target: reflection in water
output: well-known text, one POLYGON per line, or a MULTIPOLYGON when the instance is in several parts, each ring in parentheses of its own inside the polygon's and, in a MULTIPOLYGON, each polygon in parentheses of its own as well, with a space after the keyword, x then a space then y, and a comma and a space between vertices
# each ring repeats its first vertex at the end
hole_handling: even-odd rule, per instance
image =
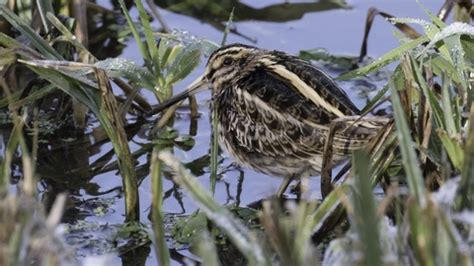
POLYGON ((240 207, 241 200, 242 188, 244 180, 244 172, 241 170, 239 170, 239 175, 238 179, 236 195, 235 199, 235 203, 236 207, 240 207))
MULTIPOLYGON (((203 0, 199 1, 191 0, 155 0, 155 3, 162 8, 170 11, 192 17, 209 24, 222 31, 225 29, 225 24, 229 17, 230 12, 234 7, 234 21, 246 21, 250 20, 276 22, 284 22, 301 19, 304 15, 308 13, 325 11, 334 9, 351 8, 345 1, 339 0, 323 0, 312 2, 300 2, 296 3, 279 1, 275 4, 271 4, 261 8, 257 8, 237 0, 216 1, 212 0, 203 0)), ((238 32, 235 28, 231 28, 231 32, 247 39, 256 42, 253 39, 238 32)))
MULTIPOLYGON (((236 206, 240 206, 242 189, 244 178, 244 171, 239 168, 236 168, 234 164, 222 170, 223 171, 217 175, 222 176, 227 172, 238 172, 237 182, 235 196, 232 195, 232 190, 235 185, 228 182, 224 180, 218 179, 217 182, 221 182, 224 184, 226 193, 226 200, 222 203, 226 205, 234 203, 236 206)), ((180 208, 180 211, 173 210, 172 212, 168 211, 168 213, 179 214, 187 214, 194 209, 186 209, 183 199, 184 196, 182 191, 178 185, 174 183, 172 177, 174 173, 165 171, 164 170, 163 177, 173 183, 172 187, 164 192, 163 200, 168 200, 172 199, 175 200, 180 208)), ((183 164, 185 167, 190 170, 191 173, 197 177, 209 177, 209 168, 210 160, 209 162, 210 154, 208 153, 188 163, 183 164)), ((222 160, 218 163, 221 165, 223 164, 222 160)))
POLYGON ((121 39, 128 28, 126 22, 120 12, 116 12, 115 10, 120 10, 116 6, 114 11, 102 6, 91 2, 88 2, 88 9, 87 13, 89 17, 87 21, 93 21, 96 23, 87 23, 89 35, 88 46, 89 51, 100 60, 106 59, 107 58, 120 56, 125 46, 121 39))
POLYGON ((186 214, 186 210, 184 205, 182 192, 179 187, 178 185, 173 182, 173 184, 172 188, 164 192, 163 197, 163 201, 171 197, 169 196, 173 196, 173 197, 177 202, 181 209, 180 212, 169 212, 167 213, 180 214, 186 214))
POLYGON ((141 246, 121 255, 121 261, 123 266, 142 266, 146 265, 146 262, 151 250, 150 246, 149 244, 145 246, 141 246))
MULTIPOLYGON (((84 134, 68 130, 61 130, 53 136, 42 136, 38 148, 38 157, 36 163, 37 174, 41 178, 41 182, 43 189, 41 195, 47 209, 49 209, 59 193, 66 192, 71 195, 68 208, 64 217, 64 221, 76 221, 91 214, 86 211, 90 209, 87 205, 94 204, 81 198, 85 196, 95 196, 88 201, 98 200, 98 196, 108 195, 112 194, 112 197, 119 197, 122 193, 122 186, 117 186, 107 189, 92 180, 95 177, 100 174, 111 171, 118 171, 118 166, 114 160, 114 153, 111 147, 110 141, 106 136, 102 128, 97 127, 92 129, 90 133, 84 134), (110 147, 107 151, 103 151, 105 147, 110 147)), ((126 128, 127 133, 130 138, 136 135, 144 121, 138 121, 132 124, 129 124, 126 128)), ((141 177, 144 178, 148 173, 141 177)))
POLYGON ((208 22, 226 22, 233 7, 234 9, 234 21, 241 21, 252 20, 276 22, 284 22, 301 19, 307 13, 324 11, 343 8, 350 8, 344 1, 333 1, 325 0, 310 2, 300 2, 296 3, 279 1, 279 3, 273 4, 260 8, 256 8, 237 0, 218 1, 210 0, 197 1, 193 0, 155 0, 155 3, 162 8, 174 12, 194 17, 200 20, 208 22))

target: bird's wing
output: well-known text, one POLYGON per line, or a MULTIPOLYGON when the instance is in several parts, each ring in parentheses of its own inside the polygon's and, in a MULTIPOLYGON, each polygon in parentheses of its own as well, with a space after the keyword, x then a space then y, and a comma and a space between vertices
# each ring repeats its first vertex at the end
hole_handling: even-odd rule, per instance
POLYGON ((330 76, 320 69, 314 66, 310 63, 297 57, 285 54, 285 53, 275 51, 273 56, 268 56, 268 61, 270 61, 267 65, 270 70, 274 70, 269 73, 274 73, 281 78, 292 84, 294 89, 299 93, 304 95, 311 100, 322 107, 327 109, 337 116, 337 111, 328 107, 332 106, 345 116, 348 115, 354 115, 359 114, 359 110, 353 103, 348 96, 330 76), (308 92, 310 88, 314 92, 308 92))
POLYGON ((334 82, 321 71, 311 66, 303 67, 304 69, 298 64, 288 63, 289 68, 282 64, 275 63, 276 59, 261 58, 255 66, 249 71, 240 77, 233 85, 238 87, 251 96, 255 97, 265 103, 272 109, 289 115, 300 121, 312 123, 319 125, 328 125, 332 120, 349 115, 355 115, 359 112, 346 95, 334 82), (332 95, 330 91, 334 91, 334 95, 332 95))
POLYGON ((303 97, 291 91, 285 82, 270 76, 265 69, 256 70, 236 81, 227 88, 223 88, 221 92, 233 94, 220 98, 232 101, 225 104, 226 108, 218 111, 220 121, 225 121, 221 126, 228 126, 223 131, 229 134, 226 138, 237 148, 250 152, 254 152, 270 156, 288 156, 298 158, 310 158, 317 153, 321 153, 324 146, 324 130, 328 130, 329 117, 319 108, 303 97))

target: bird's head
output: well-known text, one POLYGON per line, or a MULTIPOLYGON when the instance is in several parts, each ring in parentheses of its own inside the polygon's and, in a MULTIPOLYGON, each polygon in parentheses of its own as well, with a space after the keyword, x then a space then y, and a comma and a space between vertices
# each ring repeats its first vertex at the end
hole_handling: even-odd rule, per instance
POLYGON ((234 79, 244 71, 246 67, 253 57, 257 56, 262 51, 257 48, 251 46, 240 44, 231 44, 220 48, 213 52, 209 58, 203 78, 214 88, 218 88, 220 84, 226 83, 234 79))
POLYGON ((255 47, 241 44, 232 44, 230 45, 224 46, 214 51, 209 58, 206 67, 205 73, 188 86, 187 89, 164 102, 155 108, 156 113, 163 110, 188 97, 197 93, 198 92, 208 88, 219 88, 221 84, 229 82, 244 71, 250 60, 262 52, 262 51, 255 47))

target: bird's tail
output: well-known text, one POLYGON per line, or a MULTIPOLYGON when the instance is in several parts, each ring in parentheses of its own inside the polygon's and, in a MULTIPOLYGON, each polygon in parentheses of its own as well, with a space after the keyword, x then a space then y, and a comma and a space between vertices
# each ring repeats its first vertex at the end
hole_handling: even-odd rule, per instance
POLYGON ((333 121, 331 125, 328 140, 330 146, 332 137, 332 150, 334 155, 346 155, 355 150, 367 147, 370 142, 383 130, 391 124, 391 119, 387 117, 352 116, 346 116, 333 121))

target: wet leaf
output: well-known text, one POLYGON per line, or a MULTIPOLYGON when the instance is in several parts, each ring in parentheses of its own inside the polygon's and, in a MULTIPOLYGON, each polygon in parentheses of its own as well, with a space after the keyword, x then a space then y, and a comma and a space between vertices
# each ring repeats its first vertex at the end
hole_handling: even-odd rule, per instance
POLYGON ((192 47, 184 47, 178 54, 171 64, 167 68, 167 75, 165 79, 165 84, 171 85, 183 79, 199 64, 200 52, 199 50, 192 49, 192 47))
POLYGON ((110 77, 124 77, 126 78, 138 86, 146 88, 154 92, 156 92, 155 84, 153 82, 156 78, 145 68, 138 65, 133 61, 122 58, 109 58, 104 60, 96 62, 94 65, 100 68, 105 70, 110 77))
POLYGON ((200 233, 207 230, 207 219, 205 214, 201 212, 196 212, 191 215, 185 218, 180 220, 174 227, 173 232, 173 239, 181 243, 192 243, 194 238, 199 236, 200 233))

